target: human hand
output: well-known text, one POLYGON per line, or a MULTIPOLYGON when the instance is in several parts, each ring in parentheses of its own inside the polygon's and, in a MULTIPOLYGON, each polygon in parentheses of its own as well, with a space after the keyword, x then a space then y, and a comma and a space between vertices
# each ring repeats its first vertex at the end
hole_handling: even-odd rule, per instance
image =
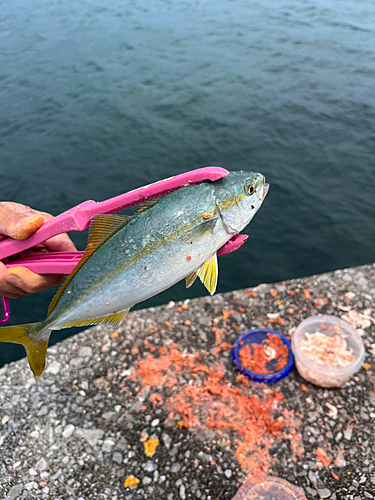
MULTIPOLYGON (((0 241, 8 236, 18 240, 22 240, 27 238, 40 228, 46 222, 54 217, 50 214, 34 210, 21 204, 10 202, 0 202, 0 241)), ((10 298, 15 298, 37 292, 61 283, 64 279, 64 275, 39 275, 34 273, 28 269, 20 266, 8 268, 0 261, 0 295, 10 298)), ((73 243, 66 234, 61 234, 53 237, 41 244, 33 248, 32 252, 42 252, 75 251, 76 249, 73 243)))

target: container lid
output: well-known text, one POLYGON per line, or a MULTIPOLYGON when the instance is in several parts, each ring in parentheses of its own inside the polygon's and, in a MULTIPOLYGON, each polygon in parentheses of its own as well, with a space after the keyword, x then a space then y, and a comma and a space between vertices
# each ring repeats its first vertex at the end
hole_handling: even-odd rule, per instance
POLYGON ((257 476, 259 477, 250 478, 245 481, 232 500, 307 500, 305 495, 296 487, 287 481, 273 476, 257 476))
POLYGON ((290 342, 283 335, 276 331, 264 328, 250 330, 241 335, 234 344, 232 354, 234 364, 239 371, 254 381, 266 383, 274 383, 279 381, 288 375, 294 367, 294 357, 291 348, 290 342), (284 368, 277 370, 278 357, 271 355, 270 359, 265 366, 269 373, 260 373, 244 367, 239 354, 242 348, 248 345, 259 344, 270 339, 269 334, 274 334, 281 340, 283 345, 286 346, 288 354, 288 359, 284 368))

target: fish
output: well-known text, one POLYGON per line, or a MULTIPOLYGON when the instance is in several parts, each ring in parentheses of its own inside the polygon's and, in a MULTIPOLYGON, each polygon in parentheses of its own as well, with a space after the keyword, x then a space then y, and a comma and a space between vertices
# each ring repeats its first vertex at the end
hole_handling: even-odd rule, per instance
POLYGON ((87 247, 83 257, 61 286, 51 302, 46 319, 40 322, 0 328, 0 342, 21 343, 25 348, 29 365, 35 377, 40 376, 44 369, 48 342, 52 331, 73 327, 108 323, 116 325, 122 322, 133 306, 163 291, 185 278, 187 287, 191 286, 198 276, 211 295, 216 291, 218 275, 217 251, 228 241, 244 229, 259 209, 270 187, 261 172, 231 172, 220 180, 188 185, 168 194, 147 202, 132 216, 108 214, 94 216, 90 225, 87 247))

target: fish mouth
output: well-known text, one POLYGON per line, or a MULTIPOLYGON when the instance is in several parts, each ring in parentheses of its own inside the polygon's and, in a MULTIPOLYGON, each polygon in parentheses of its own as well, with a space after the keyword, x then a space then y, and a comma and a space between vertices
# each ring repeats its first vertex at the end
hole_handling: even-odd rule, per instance
POLYGON ((270 187, 268 183, 264 183, 263 188, 262 198, 261 201, 263 201, 267 194, 269 190, 269 186, 270 187))
POLYGON ((260 174, 261 178, 260 178, 258 183, 257 184, 257 195, 260 202, 262 203, 266 196, 269 190, 269 184, 265 182, 265 178, 264 176, 260 174))

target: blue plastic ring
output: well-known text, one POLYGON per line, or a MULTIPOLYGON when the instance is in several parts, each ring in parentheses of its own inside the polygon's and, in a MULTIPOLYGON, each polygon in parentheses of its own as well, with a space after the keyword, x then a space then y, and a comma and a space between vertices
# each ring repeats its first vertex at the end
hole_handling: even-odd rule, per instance
POLYGON ((291 345, 287 338, 278 332, 276 331, 264 328, 250 330, 241 335, 235 342, 232 350, 232 354, 234 365, 238 370, 249 378, 254 381, 266 383, 268 384, 278 382, 289 374, 293 368, 294 364, 294 357, 292 352, 291 345), (260 374, 243 367, 239 357, 239 352, 242 347, 246 345, 250 345, 254 343, 259 344, 265 339, 267 338, 267 333, 275 334, 288 346, 289 357, 287 365, 281 370, 279 372, 267 374, 260 374))

